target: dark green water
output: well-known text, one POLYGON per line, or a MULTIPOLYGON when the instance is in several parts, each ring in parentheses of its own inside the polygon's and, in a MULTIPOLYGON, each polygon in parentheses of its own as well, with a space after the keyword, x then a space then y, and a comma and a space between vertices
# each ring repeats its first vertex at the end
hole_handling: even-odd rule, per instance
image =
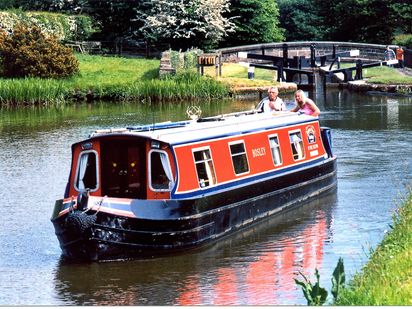
MULTIPOLYGON (((285 305, 306 303, 301 290, 293 283, 300 270, 313 279, 314 268, 318 268, 321 275, 321 285, 330 290, 330 277, 339 257, 344 257, 346 273, 349 278, 366 263, 369 250, 377 245, 389 228, 392 216, 404 197, 412 179, 412 98, 356 94, 345 91, 331 91, 326 94, 319 92, 314 97, 322 112, 321 124, 332 128, 334 150, 338 157, 338 185, 336 191, 284 216, 275 218, 200 250, 175 256, 134 261, 85 264, 64 264, 60 258, 60 250, 50 219, 55 199, 62 198, 70 164, 70 145, 87 137, 91 131, 104 128, 132 126, 155 121, 184 120, 187 104, 148 106, 136 104, 100 104, 48 109, 33 109, 0 111, 0 187, 2 227, 0 231, 0 305, 285 305)), ((203 116, 250 109, 257 101, 201 104, 203 116)), ((293 96, 284 96, 285 100, 291 102, 293 96)))

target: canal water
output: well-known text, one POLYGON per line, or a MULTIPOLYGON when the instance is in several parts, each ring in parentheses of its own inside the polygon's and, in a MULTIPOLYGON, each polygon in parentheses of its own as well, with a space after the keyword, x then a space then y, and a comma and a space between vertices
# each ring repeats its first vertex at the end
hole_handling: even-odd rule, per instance
MULTIPOLYGON (((314 281, 315 268, 319 269, 321 285, 330 292, 332 272, 339 258, 343 258, 348 280, 361 269, 371 252, 390 228, 393 216, 407 194, 412 178, 412 98, 370 94, 359 94, 335 90, 313 95, 322 112, 321 124, 332 128, 334 150, 338 157, 338 184, 336 190, 289 213, 269 220, 201 249, 173 256, 131 261, 82 264, 66 264, 60 257, 61 252, 50 219, 55 199, 61 198, 64 192, 70 164, 70 144, 87 137, 90 132, 96 129, 131 126, 155 121, 184 120, 187 104, 149 106, 140 104, 100 104, 53 108, 32 108, 0 111, 0 195, 1 199, 0 260, 0 305, 255 305, 283 305, 306 304, 302 291, 294 283, 294 278, 301 279, 299 271, 314 281)), ((238 101, 200 104, 204 116, 249 109, 257 102, 238 101)), ((284 95, 283 99, 291 105, 293 97, 284 95)))

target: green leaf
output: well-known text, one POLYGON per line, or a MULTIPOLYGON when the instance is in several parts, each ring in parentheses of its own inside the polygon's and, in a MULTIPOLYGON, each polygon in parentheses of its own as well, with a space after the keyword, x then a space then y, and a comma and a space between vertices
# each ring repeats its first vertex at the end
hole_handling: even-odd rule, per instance
POLYGON ((333 296, 335 300, 337 299, 340 291, 344 288, 345 280, 344 266, 343 259, 340 257, 336 266, 333 272, 332 281, 332 289, 331 291, 333 296))

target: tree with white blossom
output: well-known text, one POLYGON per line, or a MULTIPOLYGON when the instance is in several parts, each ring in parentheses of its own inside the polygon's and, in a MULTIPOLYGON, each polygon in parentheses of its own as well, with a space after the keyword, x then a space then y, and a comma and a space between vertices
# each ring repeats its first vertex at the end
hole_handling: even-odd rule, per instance
POLYGON ((139 31, 143 34, 146 39, 154 41, 169 42, 172 48, 182 48, 199 47, 205 49, 214 48, 225 36, 234 31, 234 23, 228 18, 223 15, 229 11, 229 0, 154 0, 146 2, 147 9, 137 11, 137 19, 143 21, 144 25, 139 31))

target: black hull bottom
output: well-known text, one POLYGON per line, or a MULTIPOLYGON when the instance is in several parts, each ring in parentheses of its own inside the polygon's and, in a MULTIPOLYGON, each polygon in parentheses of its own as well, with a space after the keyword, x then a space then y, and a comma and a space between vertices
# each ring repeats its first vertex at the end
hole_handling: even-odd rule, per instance
POLYGON ((52 220, 63 252, 63 256, 69 259, 96 261, 123 259, 128 259, 174 253, 198 247, 212 242, 239 230, 248 227, 273 215, 301 206, 304 201, 315 198, 324 193, 336 188, 336 158, 320 166, 312 167, 293 174, 261 182, 226 193, 221 193, 214 196, 197 200, 181 202, 184 209, 197 209, 191 214, 172 219, 158 220, 136 219, 128 218, 101 212, 93 215, 79 214, 78 223, 68 225, 66 216, 52 220), (81 228, 72 228, 76 225, 81 228))

